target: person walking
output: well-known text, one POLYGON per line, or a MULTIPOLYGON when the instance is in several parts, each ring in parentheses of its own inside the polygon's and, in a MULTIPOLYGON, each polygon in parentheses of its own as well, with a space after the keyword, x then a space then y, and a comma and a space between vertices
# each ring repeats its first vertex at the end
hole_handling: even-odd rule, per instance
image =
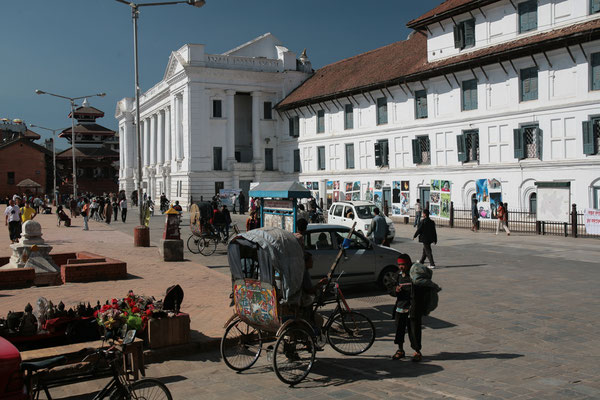
POLYGON ((224 243, 228 240, 229 236, 229 228, 232 222, 231 214, 230 213, 225 204, 224 206, 223 204, 221 214, 222 212, 224 219, 225 223, 224 227, 225 231, 224 243))
POLYGON ((417 199, 415 205, 415 219, 413 227, 417 227, 419 225, 421 218, 422 211, 422 207, 420 201, 420 199, 417 199))
POLYGON ((110 224, 112 215, 112 208, 111 203, 109 198, 108 197, 105 199, 105 203, 104 210, 105 220, 106 224, 110 224))
POLYGON ((509 237, 510 235, 510 230, 508 229, 507 222, 507 212, 505 208, 502 203, 499 203, 497 210, 497 220, 496 235, 498 235, 500 228, 503 228, 506 232, 509 237))
POLYGON ((83 215, 84 225, 83 230, 85 231, 89 231, 88 223, 90 211, 89 212, 90 208, 89 200, 86 198, 83 199, 83 205, 81 211, 82 217, 83 215))
POLYGON ((14 200, 10 199, 7 207, 4 212, 5 216, 5 226, 8 226, 9 233, 9 237, 12 243, 16 243, 19 239, 21 234, 21 212, 18 206, 16 206, 14 200))
POLYGON ((246 207, 245 200, 246 200, 243 191, 240 191, 239 195, 238 196, 239 209, 240 215, 244 215, 246 209, 244 208, 246 207))
POLYGON ((368 237, 372 234, 374 243, 380 245, 385 241, 388 231, 388 225, 384 217, 380 216, 380 211, 378 207, 376 207, 372 210, 375 216, 372 220, 368 231, 366 235, 368 237))
POLYGON ((479 216, 479 211, 477 205, 477 200, 475 199, 474 198, 471 210, 472 224, 471 230, 474 232, 478 232, 479 222, 478 224, 479 216))
POLYGON ((232 204, 232 213, 234 214, 238 213, 236 211, 236 206, 237 196, 234 192, 231 198, 232 204))
POLYGON ((127 200, 125 196, 124 195, 120 201, 119 205, 121 209, 121 219, 124 224, 126 222, 127 212, 127 200))
POLYGON ((113 220, 116 222, 118 218, 119 207, 119 203, 117 198, 115 195, 112 199, 112 207, 114 215, 113 220))
POLYGON ((25 223, 26 221, 33 220, 37 214, 35 210, 32 206, 30 201, 27 201, 24 206, 20 209, 21 213, 21 219, 22 223, 25 223))
POLYGON ((257 217, 256 212, 251 212, 246 222, 246 231, 250 231, 259 227, 259 222, 257 217))
POLYGON ((435 268, 435 264, 432 253, 431 244, 437 244, 437 234, 435 224, 435 222, 429 218, 429 210, 426 209, 422 211, 422 220, 419 225, 413 237, 413 241, 416 237, 420 238, 418 239, 423 245, 423 252, 419 262, 422 264, 424 263, 426 258, 428 258, 430 263, 429 267, 432 269, 435 268))

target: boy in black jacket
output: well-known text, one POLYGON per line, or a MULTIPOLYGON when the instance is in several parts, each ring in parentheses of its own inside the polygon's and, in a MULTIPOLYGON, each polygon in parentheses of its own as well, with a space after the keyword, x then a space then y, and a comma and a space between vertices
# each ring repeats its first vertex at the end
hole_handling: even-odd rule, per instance
POLYGON ((421 258, 419 262, 423 264, 427 256, 430 262, 429 266, 431 269, 435 268, 435 264, 432 253, 431 245, 432 243, 437 244, 437 234, 435 224, 435 222, 429 218, 429 210, 424 209, 422 213, 423 214, 423 218, 418 227, 418 228, 413 237, 413 241, 418 235, 419 240, 423 245, 423 252, 421 258))

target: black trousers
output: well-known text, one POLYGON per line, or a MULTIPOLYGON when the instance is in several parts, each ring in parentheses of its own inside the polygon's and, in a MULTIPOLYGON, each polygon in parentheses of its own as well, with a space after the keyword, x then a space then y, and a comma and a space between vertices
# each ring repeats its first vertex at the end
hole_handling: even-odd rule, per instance
POLYGON ((421 316, 410 318, 408 313, 396 313, 395 318, 397 328, 394 343, 398 345, 400 349, 403 347, 405 334, 407 330, 412 350, 421 351, 421 339, 422 335, 421 320, 421 316))
POLYGON ((121 211, 121 218, 123 223, 127 222, 126 221, 127 212, 127 208, 122 208, 121 211))
POLYGON ((21 233, 21 222, 19 221, 10 221, 8 224, 9 234, 10 240, 13 241, 19 240, 21 233))
POLYGON ((420 261, 419 261, 421 264, 424 263, 425 259, 428 258, 430 262, 430 265, 435 265, 434 259, 432 254, 431 243, 423 243, 423 252, 420 261))

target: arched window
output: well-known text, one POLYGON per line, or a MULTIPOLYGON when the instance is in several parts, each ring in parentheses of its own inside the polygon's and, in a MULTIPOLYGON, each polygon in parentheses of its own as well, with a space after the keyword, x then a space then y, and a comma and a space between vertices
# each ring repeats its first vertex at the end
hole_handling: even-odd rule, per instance
POLYGON ((599 209, 600 209, 600 183, 598 183, 598 184, 592 187, 592 199, 593 201, 592 208, 599 209))
POLYGON ((537 212, 537 193, 534 192, 533 194, 532 192, 529 198, 529 213, 535 215, 537 212))

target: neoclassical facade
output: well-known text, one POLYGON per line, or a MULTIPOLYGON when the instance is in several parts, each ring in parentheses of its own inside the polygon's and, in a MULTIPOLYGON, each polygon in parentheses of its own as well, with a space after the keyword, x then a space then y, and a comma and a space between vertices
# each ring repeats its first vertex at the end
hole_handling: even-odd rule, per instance
POLYGON ((450 196, 456 207, 469 207, 479 179, 501 184, 502 199, 512 208, 535 210, 538 186, 550 184, 568 190, 569 201, 581 208, 600 208, 600 2, 584 0, 507 0, 485 1, 450 0, 407 24, 415 31, 407 39, 324 67, 278 104, 277 109, 289 119, 288 135, 295 140, 281 151, 287 153, 284 171, 298 174, 301 182, 317 182, 321 197, 330 196, 327 181, 339 182, 340 190, 333 195, 346 198, 345 188, 352 188, 352 196, 363 198, 374 190, 381 190, 383 198, 392 202, 394 182, 402 183, 412 206, 417 198, 429 202, 432 180, 448 181, 451 187, 450 196))
MULTIPOLYGON (((143 190, 152 198, 158 198, 162 192, 171 200, 178 200, 185 207, 193 200, 212 197, 221 188, 241 189, 247 193, 251 182, 282 180, 283 176, 281 168, 287 155, 280 150, 279 143, 287 138, 287 121, 272 108, 313 73, 310 63, 304 53, 299 59, 272 34, 268 33, 222 54, 206 54, 204 44, 188 44, 171 53, 163 79, 140 97, 140 124, 142 139, 143 190)), ((120 163, 119 186, 129 194, 136 188, 137 174, 137 149, 135 131, 135 101, 125 97, 117 104, 115 116, 119 123, 120 149, 120 163)))

